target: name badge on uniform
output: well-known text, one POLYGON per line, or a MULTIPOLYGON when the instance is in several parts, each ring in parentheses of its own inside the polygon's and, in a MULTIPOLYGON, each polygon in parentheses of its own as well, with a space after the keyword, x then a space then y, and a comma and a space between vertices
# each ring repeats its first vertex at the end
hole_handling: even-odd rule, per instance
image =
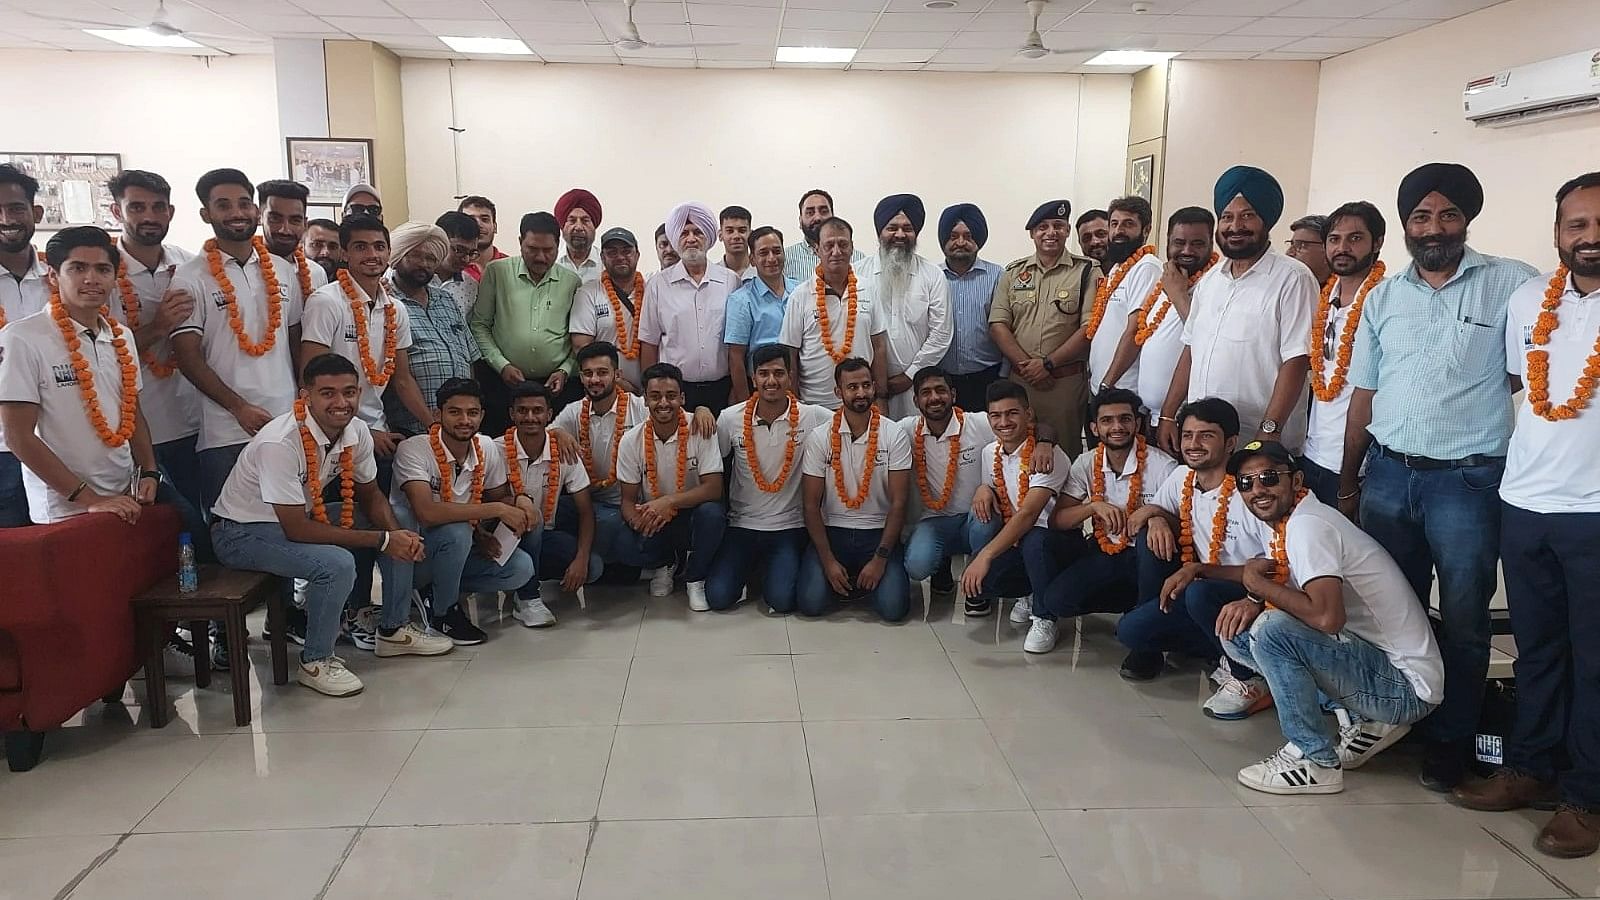
POLYGON ((1024 269, 1018 273, 1011 286, 1011 290, 1016 291, 1032 291, 1035 287, 1033 279, 1034 272, 1029 269, 1024 269))

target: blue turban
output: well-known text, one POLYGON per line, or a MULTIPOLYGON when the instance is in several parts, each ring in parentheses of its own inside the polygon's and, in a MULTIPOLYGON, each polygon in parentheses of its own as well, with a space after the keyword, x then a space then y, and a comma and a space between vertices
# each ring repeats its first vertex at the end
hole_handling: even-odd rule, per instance
POLYGON ((941 248, 947 243, 956 223, 965 223, 970 232, 975 243, 981 249, 986 243, 988 235, 988 226, 983 213, 974 203, 960 203, 946 208, 941 214, 938 225, 938 237, 941 248))
POLYGON ((925 223, 926 215, 924 204, 917 196, 910 194, 895 194, 884 198, 877 204, 874 214, 874 223, 877 232, 881 233, 892 218, 903 212, 909 220, 914 230, 920 233, 925 223))
POLYGON ((1243 196, 1269 229, 1275 225, 1281 217, 1284 205, 1284 197, 1281 186, 1274 177, 1260 168, 1240 165, 1229 169, 1217 180, 1214 191, 1214 211, 1219 217, 1225 208, 1237 196, 1243 196))

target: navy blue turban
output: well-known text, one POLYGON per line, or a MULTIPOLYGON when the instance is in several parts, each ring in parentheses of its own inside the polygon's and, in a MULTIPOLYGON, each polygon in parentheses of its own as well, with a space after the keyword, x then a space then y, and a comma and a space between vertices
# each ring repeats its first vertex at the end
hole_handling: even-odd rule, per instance
POLYGON ((920 233, 926 220, 926 213, 924 205, 920 198, 911 194, 895 194, 884 198, 877 204, 874 214, 874 222, 876 230, 881 233, 887 225, 897 214, 904 213, 909 220, 914 230, 920 233))
POLYGON ((988 235, 988 226, 983 213, 974 203, 960 203, 946 208, 941 214, 938 225, 938 237, 941 248, 947 243, 956 223, 965 223, 976 245, 981 249, 986 243, 988 235))
POLYGON ((1214 212, 1219 216, 1234 198, 1242 195, 1269 229, 1280 220, 1284 206, 1284 195, 1281 187, 1275 178, 1263 170, 1255 167, 1242 165, 1232 167, 1223 173, 1216 183, 1214 191, 1214 212))

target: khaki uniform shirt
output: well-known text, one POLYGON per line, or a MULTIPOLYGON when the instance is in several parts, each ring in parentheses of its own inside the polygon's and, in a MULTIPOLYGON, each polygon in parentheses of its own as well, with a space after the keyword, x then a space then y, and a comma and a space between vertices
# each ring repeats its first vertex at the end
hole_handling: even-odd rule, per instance
POLYGON ((1022 349, 1032 357, 1043 357, 1060 347, 1080 326, 1085 306, 1084 292, 1092 291, 1095 283, 1093 261, 1065 251, 1055 265, 1047 269, 1035 255, 1016 260, 1006 266, 997 282, 988 322, 1008 325, 1022 349))

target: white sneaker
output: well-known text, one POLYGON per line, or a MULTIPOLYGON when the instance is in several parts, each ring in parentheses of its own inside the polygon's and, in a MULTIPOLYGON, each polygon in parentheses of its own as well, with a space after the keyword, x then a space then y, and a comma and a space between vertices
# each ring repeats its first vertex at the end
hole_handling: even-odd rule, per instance
POLYGON ((1032 598, 1030 594, 1016 599, 1009 613, 1009 620, 1012 624, 1019 625, 1028 624, 1032 616, 1032 598))
POLYGON ((1233 679, 1227 663, 1226 659, 1219 661, 1217 666, 1208 676, 1210 682, 1220 687, 1233 679))
POLYGON ((1206 716, 1221 720, 1242 720, 1273 705, 1270 689, 1262 677, 1256 676, 1246 680, 1239 680, 1228 673, 1227 679, 1204 705, 1203 711, 1206 716))
POLYGON ((1342 767, 1346 769, 1357 769, 1408 733, 1411 728, 1409 724, 1393 725, 1369 720, 1354 720, 1347 710, 1341 708, 1334 710, 1339 723, 1339 740, 1337 750, 1342 767))
POLYGON ((1058 638, 1058 623, 1054 620, 1049 620, 1037 617, 1032 617, 1032 626, 1026 637, 1023 648, 1025 652, 1042 654, 1050 652, 1056 646, 1058 638))
POLYGON ((690 610, 698 612, 704 612, 710 609, 706 596, 704 581, 686 583, 690 610))
POLYGON ((556 622, 556 618, 541 598, 524 599, 517 597, 513 597, 513 616, 527 628, 543 628, 553 626, 556 622))
POLYGON ((407 622, 392 635, 385 637, 380 629, 376 634, 374 655, 383 658, 407 655, 436 656, 450 652, 454 647, 454 642, 450 638, 436 632, 427 631, 413 623, 407 622))
POLYGON ((189 678, 196 674, 192 644, 179 638, 171 638, 163 649, 163 670, 166 677, 189 678))
POLYGON ((1238 781, 1247 787, 1261 792, 1284 795, 1301 794, 1329 794, 1341 792, 1343 788, 1343 769, 1339 767, 1324 767, 1305 757, 1298 747, 1292 743, 1286 743, 1283 747, 1259 763, 1245 767, 1238 772, 1238 781))
POLYGON ((650 580, 649 593, 651 597, 660 598, 669 596, 673 590, 673 567, 669 565, 655 570, 650 580))
POLYGON ((325 659, 310 663, 301 662, 296 675, 297 682, 327 696, 340 697, 352 695, 362 691, 364 686, 360 679, 346 667, 345 662, 336 655, 325 659))

